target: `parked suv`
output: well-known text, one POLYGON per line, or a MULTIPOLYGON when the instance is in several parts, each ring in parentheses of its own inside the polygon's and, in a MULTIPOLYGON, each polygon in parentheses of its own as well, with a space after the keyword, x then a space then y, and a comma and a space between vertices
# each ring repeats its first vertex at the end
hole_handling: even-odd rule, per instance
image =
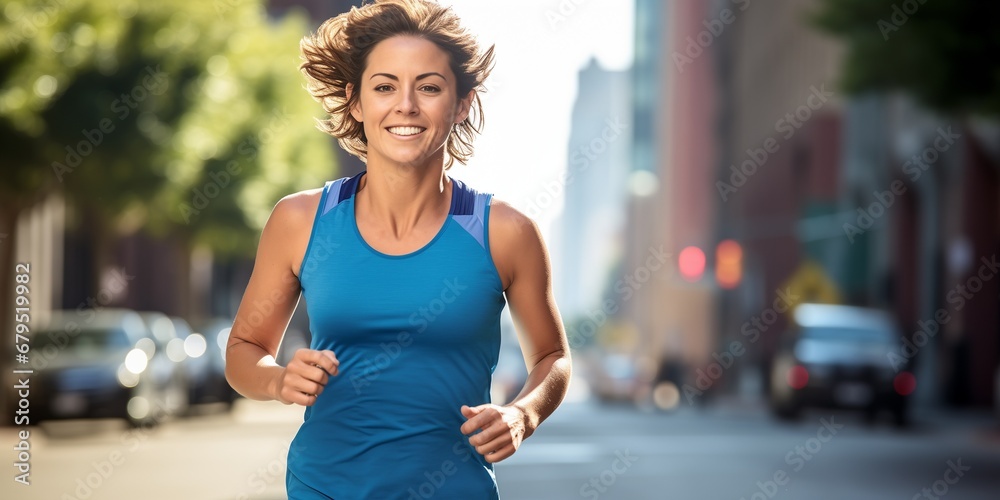
POLYGON ((54 311, 46 325, 31 334, 32 365, 35 370, 32 395, 38 395, 31 408, 32 421, 79 418, 124 418, 134 425, 154 423, 168 413, 160 408, 167 396, 163 377, 169 369, 169 360, 156 347, 156 342, 139 315, 132 310, 107 308, 95 311, 54 311))
POLYGON ((771 406, 776 415, 783 418, 794 418, 803 410, 814 407, 852 409, 864 412, 870 420, 875 420, 881 410, 889 411, 898 426, 907 424, 910 395, 915 391, 916 381, 910 367, 910 358, 902 350, 899 329, 892 316, 886 311, 848 306, 820 304, 802 304, 795 309, 792 322, 775 357, 771 375, 771 406))

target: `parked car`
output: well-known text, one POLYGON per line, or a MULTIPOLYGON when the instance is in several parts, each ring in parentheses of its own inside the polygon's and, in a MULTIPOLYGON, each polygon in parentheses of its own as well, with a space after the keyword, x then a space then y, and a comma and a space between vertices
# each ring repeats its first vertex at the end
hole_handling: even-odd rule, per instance
MULTIPOLYGON (((139 313, 151 334, 156 346, 156 352, 163 354, 159 358, 162 363, 162 374, 157 381, 160 385, 164 396, 162 404, 169 415, 182 415, 187 413, 189 408, 189 380, 188 369, 185 364, 187 357, 184 348, 183 331, 178 333, 178 324, 164 313, 151 311, 139 313)), ((186 329, 186 323, 181 327, 186 329)))
POLYGON ((218 328, 212 335, 212 339, 207 338, 205 334, 193 331, 187 321, 175 316, 170 316, 176 338, 168 340, 167 349, 168 353, 173 353, 173 359, 181 359, 180 364, 187 387, 187 408, 191 410, 191 405, 219 402, 232 403, 232 397, 224 390, 230 387, 225 378, 225 361, 218 356, 219 348, 209 341, 216 339, 222 328, 233 325, 231 320, 227 325, 211 325, 210 329, 218 328), (219 386, 220 377, 226 388, 219 386))
POLYGON ((589 375, 588 379, 593 393, 601 403, 625 403, 636 404, 641 402, 649 393, 648 383, 644 378, 639 366, 630 356, 620 353, 596 353, 588 358, 589 375))
MULTIPOLYGON (((227 407, 231 407, 239 395, 229 384, 225 375, 225 355, 226 347, 233 322, 232 320, 218 318, 209 321, 198 329, 193 335, 202 336, 205 347, 202 358, 205 370, 201 375, 196 389, 192 394, 192 403, 198 404, 220 402, 225 403, 227 407)), ((185 341, 185 347, 188 348, 189 342, 185 341)))
POLYGON ((852 409, 864 412, 873 422, 881 411, 890 411, 897 426, 905 426, 908 420, 909 400, 916 386, 909 357, 902 352, 899 328, 890 314, 884 311, 848 306, 820 304, 801 304, 794 311, 793 320, 776 354, 771 373, 771 406, 776 415, 783 418, 796 418, 803 410, 814 407, 852 409))
POLYGON ((166 414, 156 407, 165 397, 163 379, 169 369, 165 356, 156 352, 156 344, 140 316, 133 311, 121 309, 102 309, 98 311, 55 311, 44 327, 33 332, 31 339, 32 364, 35 370, 32 380, 32 396, 38 395, 31 405, 32 421, 80 418, 125 418, 133 425, 155 424, 166 414))

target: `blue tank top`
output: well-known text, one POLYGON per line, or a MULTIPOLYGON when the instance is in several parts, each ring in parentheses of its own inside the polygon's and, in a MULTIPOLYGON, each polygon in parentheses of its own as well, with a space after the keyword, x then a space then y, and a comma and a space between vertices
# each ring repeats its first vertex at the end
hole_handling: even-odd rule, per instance
POLYGON ((459 428, 466 421, 459 408, 489 403, 491 378, 497 363, 500 345, 500 314, 506 303, 500 278, 489 251, 488 226, 491 194, 479 192, 453 178, 450 214, 436 236, 422 248, 406 255, 386 255, 369 246, 358 230, 355 217, 355 194, 363 172, 325 184, 299 275, 308 314, 312 349, 334 351, 340 362, 338 376, 332 377, 314 405, 305 409, 304 420, 290 446, 287 458, 288 479, 333 499, 352 499, 499 498, 493 467, 470 444, 459 428))

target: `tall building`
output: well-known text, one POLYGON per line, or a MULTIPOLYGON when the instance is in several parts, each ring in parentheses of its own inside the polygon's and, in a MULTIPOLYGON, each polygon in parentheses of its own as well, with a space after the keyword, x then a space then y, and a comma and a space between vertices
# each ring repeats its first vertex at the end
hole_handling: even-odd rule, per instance
MULTIPOLYGON (((740 300, 719 311, 721 316, 739 319, 722 331, 733 336, 733 327, 768 308, 781 292, 800 285, 804 301, 822 298, 821 288, 830 289, 827 300, 891 310, 899 321, 904 339, 918 348, 903 350, 915 358, 918 404, 967 403, 987 407, 992 401, 994 373, 1000 358, 1000 320, 995 303, 1000 286, 991 269, 1000 244, 1000 211, 997 204, 1000 135, 995 128, 969 121, 957 124, 927 111, 908 98, 895 94, 840 95, 842 45, 805 21, 818 4, 816 0, 781 0, 743 11, 710 46, 718 61, 720 107, 716 182, 729 186, 716 192, 718 235, 743 241, 747 273, 740 300)), ((782 314, 754 346, 764 373, 787 317, 782 314)))
POLYGON ((650 283, 651 276, 645 276, 646 280, 638 290, 630 282, 622 287, 617 286, 640 266, 657 240, 654 228, 663 221, 660 205, 659 190, 662 186, 659 169, 662 153, 659 148, 663 136, 665 107, 662 90, 663 70, 665 55, 664 41, 670 29, 667 19, 668 7, 656 0, 635 0, 635 44, 633 69, 632 118, 632 155, 629 173, 626 179, 626 219, 621 264, 609 281, 605 297, 616 305, 616 313, 623 325, 624 339, 619 339, 638 359, 638 354, 653 336, 653 312, 657 306, 655 282, 650 283))
POLYGON ((625 293, 615 295, 624 301, 622 310, 634 329, 633 353, 640 366, 647 369, 664 360, 676 360, 692 368, 700 365, 710 354, 717 336, 714 305, 716 288, 702 261, 694 266, 695 274, 685 278, 679 273, 678 259, 683 249, 694 246, 703 256, 714 243, 712 186, 715 152, 714 112, 717 98, 712 52, 700 46, 688 47, 706 27, 701 23, 711 15, 707 2, 682 1, 668 3, 640 0, 636 5, 635 97, 633 102, 635 122, 633 167, 628 183, 631 194, 626 255, 620 277, 627 283, 625 293))
POLYGON ((557 283, 554 287, 563 317, 572 318, 598 306, 609 274, 620 250, 621 229, 624 222, 625 181, 629 171, 632 127, 631 110, 631 76, 629 71, 609 71, 601 68, 595 58, 580 72, 577 97, 573 109, 566 174, 562 179, 549 181, 563 184, 565 191, 565 206, 558 225, 557 258, 552 260, 557 283))
MULTIPOLYGON (((712 198, 717 210, 716 224, 719 238, 733 238, 742 243, 745 274, 739 296, 725 302, 718 315, 729 320, 720 333, 725 338, 742 338, 739 329, 743 323, 766 312, 797 277, 811 271, 839 295, 842 289, 832 274, 841 229, 837 223, 838 177, 840 162, 841 96, 835 91, 839 69, 839 44, 821 35, 804 21, 807 9, 815 4, 814 0, 784 0, 743 9, 740 1, 730 4, 735 18, 710 47, 717 59, 719 110, 717 117, 718 156, 714 166, 712 198)), ((759 365, 762 385, 767 389, 771 358, 790 313, 781 313, 748 348, 747 360, 759 365)), ((804 296, 802 301, 826 300, 817 293, 804 296)))

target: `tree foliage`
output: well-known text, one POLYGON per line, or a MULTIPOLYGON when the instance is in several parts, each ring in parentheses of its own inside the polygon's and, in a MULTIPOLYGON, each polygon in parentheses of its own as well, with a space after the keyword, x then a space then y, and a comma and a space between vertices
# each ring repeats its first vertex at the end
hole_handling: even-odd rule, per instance
POLYGON ((842 84, 846 92, 903 90, 912 94, 926 106, 944 113, 1000 117, 1000 30, 996 29, 996 21, 1000 16, 1000 3, 971 0, 822 0, 815 21, 822 29, 843 39, 847 45, 842 84))
POLYGON ((0 145, 5 151, 0 160, 6 178, 0 185, 0 195, 9 205, 23 208, 43 193, 60 190, 72 206, 122 233, 142 228, 158 234, 177 234, 222 252, 253 253, 253 242, 273 204, 284 194, 319 185, 334 172, 332 141, 313 126, 319 108, 302 87, 297 44, 309 28, 303 16, 291 14, 280 20, 268 19, 259 1, 190 2, 182 0, 52 0, 6 3, 0 14, 0 145))

